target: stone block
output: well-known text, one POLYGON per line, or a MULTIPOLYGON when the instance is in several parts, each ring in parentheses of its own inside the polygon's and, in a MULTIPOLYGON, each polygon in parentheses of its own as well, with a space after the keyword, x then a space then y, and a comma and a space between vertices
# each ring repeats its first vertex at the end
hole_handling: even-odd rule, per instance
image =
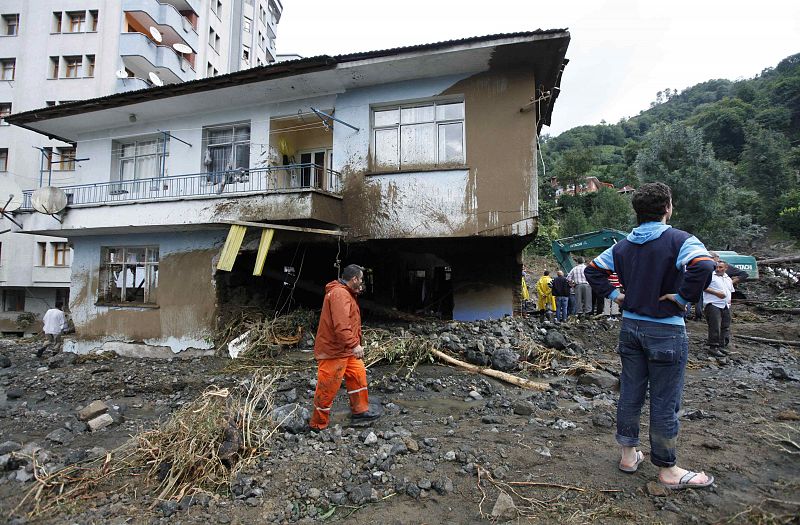
POLYGON ((108 414, 102 414, 88 421, 88 425, 91 431, 94 432, 109 426, 114 423, 112 416, 108 414))
POLYGON ((86 421, 94 418, 108 411, 108 406, 104 402, 99 400, 96 400, 91 403, 82 409, 78 413, 78 418, 82 421, 86 421))

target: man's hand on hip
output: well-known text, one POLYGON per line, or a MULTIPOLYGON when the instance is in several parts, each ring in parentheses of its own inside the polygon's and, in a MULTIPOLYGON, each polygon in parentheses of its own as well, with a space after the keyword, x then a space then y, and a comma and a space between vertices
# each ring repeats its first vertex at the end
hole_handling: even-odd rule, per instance
POLYGON ((354 357, 355 357, 359 359, 363 359, 364 355, 364 351, 363 346, 359 345, 355 347, 352 349, 354 357))

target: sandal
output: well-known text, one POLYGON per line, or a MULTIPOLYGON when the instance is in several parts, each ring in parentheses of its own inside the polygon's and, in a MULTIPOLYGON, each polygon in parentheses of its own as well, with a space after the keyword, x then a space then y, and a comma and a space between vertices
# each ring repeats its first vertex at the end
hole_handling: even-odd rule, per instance
MULTIPOLYGON (((683 475, 677 483, 666 483, 661 480, 659 475, 659 483, 666 488, 673 490, 677 490, 689 488, 704 488, 712 485, 714 481, 714 476, 706 475, 708 481, 701 483, 690 483, 699 473, 690 471, 683 475)), ((705 474, 706 473, 702 472, 700 473, 705 474)))
POLYGON ((636 459, 635 463, 631 466, 623 466, 621 462, 618 467, 621 471, 628 473, 635 473, 638 469, 639 465, 644 461, 644 454, 640 451, 636 451, 636 459))

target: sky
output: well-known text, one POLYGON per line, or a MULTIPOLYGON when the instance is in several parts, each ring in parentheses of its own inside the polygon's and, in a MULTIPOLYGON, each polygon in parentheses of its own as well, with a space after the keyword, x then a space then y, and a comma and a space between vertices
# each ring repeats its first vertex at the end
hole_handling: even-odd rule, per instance
POLYGON ((276 46, 279 54, 297 53, 305 57, 323 54, 332 55, 427 43, 467 37, 540 29, 568 28, 572 37, 566 56, 571 60, 564 74, 551 126, 542 131, 553 136, 578 125, 616 122, 648 108, 658 92, 667 88, 681 90, 706 80, 750 78, 788 56, 800 52, 800 0, 762 0, 758 2, 738 0, 640 0, 495 0, 480 2, 469 0, 282 0, 284 11, 278 27, 276 46))

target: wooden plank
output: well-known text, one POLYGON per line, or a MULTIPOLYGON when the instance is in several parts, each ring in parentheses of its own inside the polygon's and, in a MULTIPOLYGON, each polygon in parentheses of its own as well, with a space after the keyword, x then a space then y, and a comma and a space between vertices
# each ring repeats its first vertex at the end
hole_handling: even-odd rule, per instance
POLYGON ((274 233, 274 229, 264 229, 262 232, 253 273, 254 276, 261 276, 266 258, 274 233))
POLYGON ((328 235, 342 236, 343 232, 340 230, 330 230, 292 226, 277 224, 263 223, 243 221, 227 220, 221 220, 218 224, 238 225, 240 226, 264 228, 268 229, 290 231, 328 235))
POLYGON ((242 243, 246 231, 246 227, 241 225, 231 225, 229 232, 224 245, 222 249, 219 261, 217 267, 218 270, 232 271, 232 269, 242 243))

